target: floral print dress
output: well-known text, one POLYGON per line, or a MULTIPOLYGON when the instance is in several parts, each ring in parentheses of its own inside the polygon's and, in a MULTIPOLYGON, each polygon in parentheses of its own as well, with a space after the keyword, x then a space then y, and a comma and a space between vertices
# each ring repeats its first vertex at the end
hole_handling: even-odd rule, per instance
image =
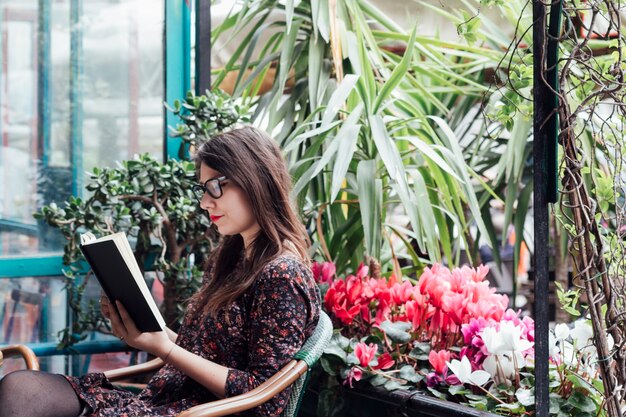
MULTIPOLYGON (((254 388, 271 376, 290 361, 313 331, 319 318, 320 300, 319 291, 309 268, 297 256, 286 254, 277 257, 266 266, 255 282, 243 295, 213 318, 202 319, 193 314, 194 306, 190 306, 181 326, 176 343, 187 350, 229 368, 225 389, 226 397, 242 394, 254 388)), ((136 394, 113 386, 102 373, 94 373, 79 377, 66 377, 79 396, 87 405, 84 415, 103 417, 173 416, 187 408, 217 399, 207 389, 172 366, 166 365, 154 375, 143 392, 136 394)), ((281 414, 289 398, 289 388, 268 402, 252 410, 246 415, 261 416, 277 416, 281 414)))

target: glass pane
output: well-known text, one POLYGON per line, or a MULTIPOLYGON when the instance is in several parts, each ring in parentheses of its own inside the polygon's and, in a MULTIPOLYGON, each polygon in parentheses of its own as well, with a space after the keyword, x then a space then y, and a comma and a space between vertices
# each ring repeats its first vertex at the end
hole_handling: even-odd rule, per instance
POLYGON ((35 221, 32 216, 41 206, 53 202, 62 203, 72 194, 84 194, 85 172, 96 166, 112 166, 117 161, 130 158, 136 153, 148 152, 161 160, 163 153, 164 118, 163 103, 164 70, 163 59, 164 0, 61 0, 49 1, 19 0, 0 0, 0 139, 0 262, 3 256, 30 255, 61 251, 63 242, 57 231, 35 221))
POLYGON ((18 279, 0 279, 0 343, 8 344, 17 343, 56 342, 58 331, 66 327, 66 294, 63 289, 64 283, 62 277, 25 277, 18 279))

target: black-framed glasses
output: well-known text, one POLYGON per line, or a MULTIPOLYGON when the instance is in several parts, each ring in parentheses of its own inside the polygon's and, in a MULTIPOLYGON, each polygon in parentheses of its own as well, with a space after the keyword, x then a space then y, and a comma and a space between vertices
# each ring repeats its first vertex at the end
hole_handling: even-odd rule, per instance
POLYGON ((214 178, 209 179, 203 184, 197 184, 192 187, 192 191, 197 200, 201 201, 203 197, 205 192, 209 194, 213 199, 219 199, 223 195, 222 184, 227 179, 226 175, 214 178))

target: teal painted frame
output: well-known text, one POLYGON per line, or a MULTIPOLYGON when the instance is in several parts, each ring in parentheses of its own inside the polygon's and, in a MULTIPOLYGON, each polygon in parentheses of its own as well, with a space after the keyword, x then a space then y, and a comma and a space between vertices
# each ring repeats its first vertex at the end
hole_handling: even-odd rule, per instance
MULTIPOLYGON (((166 80, 165 95, 165 102, 172 106, 175 100, 180 100, 184 98, 191 85, 191 40, 190 36, 191 22, 191 5, 190 0, 165 0, 165 76, 166 80)), ((181 139, 170 137, 170 127, 175 128, 178 120, 172 113, 164 109, 165 114, 164 141, 164 160, 169 158, 178 159, 183 155, 179 154, 181 139)))
POLYGON ((0 278, 7 278, 34 277, 54 276, 58 276, 62 275, 61 270, 67 266, 63 264, 62 256, 27 256, 25 257, 6 258, 0 260, 0 278))
POLYGON ((82 197, 84 185, 83 152, 83 88, 82 84, 83 72, 83 32, 81 21, 83 7, 82 0, 71 0, 70 11, 70 22, 71 26, 70 43, 70 102, 71 110, 70 131, 72 178, 72 195, 82 197))
POLYGON ((48 165, 48 161, 50 149, 50 117, 51 111, 49 103, 50 99, 49 77, 47 69, 51 66, 50 45, 51 41, 50 22, 51 5, 50 0, 39 0, 38 5, 39 10, 38 23, 38 41, 37 83, 38 95, 37 99, 38 115, 37 120, 39 153, 41 156, 41 163, 44 170, 48 165))

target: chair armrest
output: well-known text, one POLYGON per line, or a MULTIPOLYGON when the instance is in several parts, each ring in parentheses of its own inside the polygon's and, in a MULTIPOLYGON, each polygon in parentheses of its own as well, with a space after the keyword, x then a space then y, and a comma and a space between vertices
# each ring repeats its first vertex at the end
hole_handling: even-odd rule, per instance
POLYGON ((104 372, 105 376, 112 382, 153 372, 161 368, 165 363, 159 358, 155 358, 155 359, 139 364, 117 369, 111 370, 104 372))
POLYGON ((240 395, 211 402, 193 407, 177 415, 177 417, 214 417, 230 415, 253 408, 268 401, 295 382, 302 375, 307 372, 308 368, 307 364, 303 361, 292 360, 284 367, 274 375, 256 388, 246 393, 240 395))
POLYGON ((0 347, 0 364, 2 361, 2 357, 9 357, 18 356, 22 357, 26 365, 27 369, 32 370, 38 371, 40 369, 39 362, 37 357, 34 353, 28 346, 22 345, 9 345, 0 347))

